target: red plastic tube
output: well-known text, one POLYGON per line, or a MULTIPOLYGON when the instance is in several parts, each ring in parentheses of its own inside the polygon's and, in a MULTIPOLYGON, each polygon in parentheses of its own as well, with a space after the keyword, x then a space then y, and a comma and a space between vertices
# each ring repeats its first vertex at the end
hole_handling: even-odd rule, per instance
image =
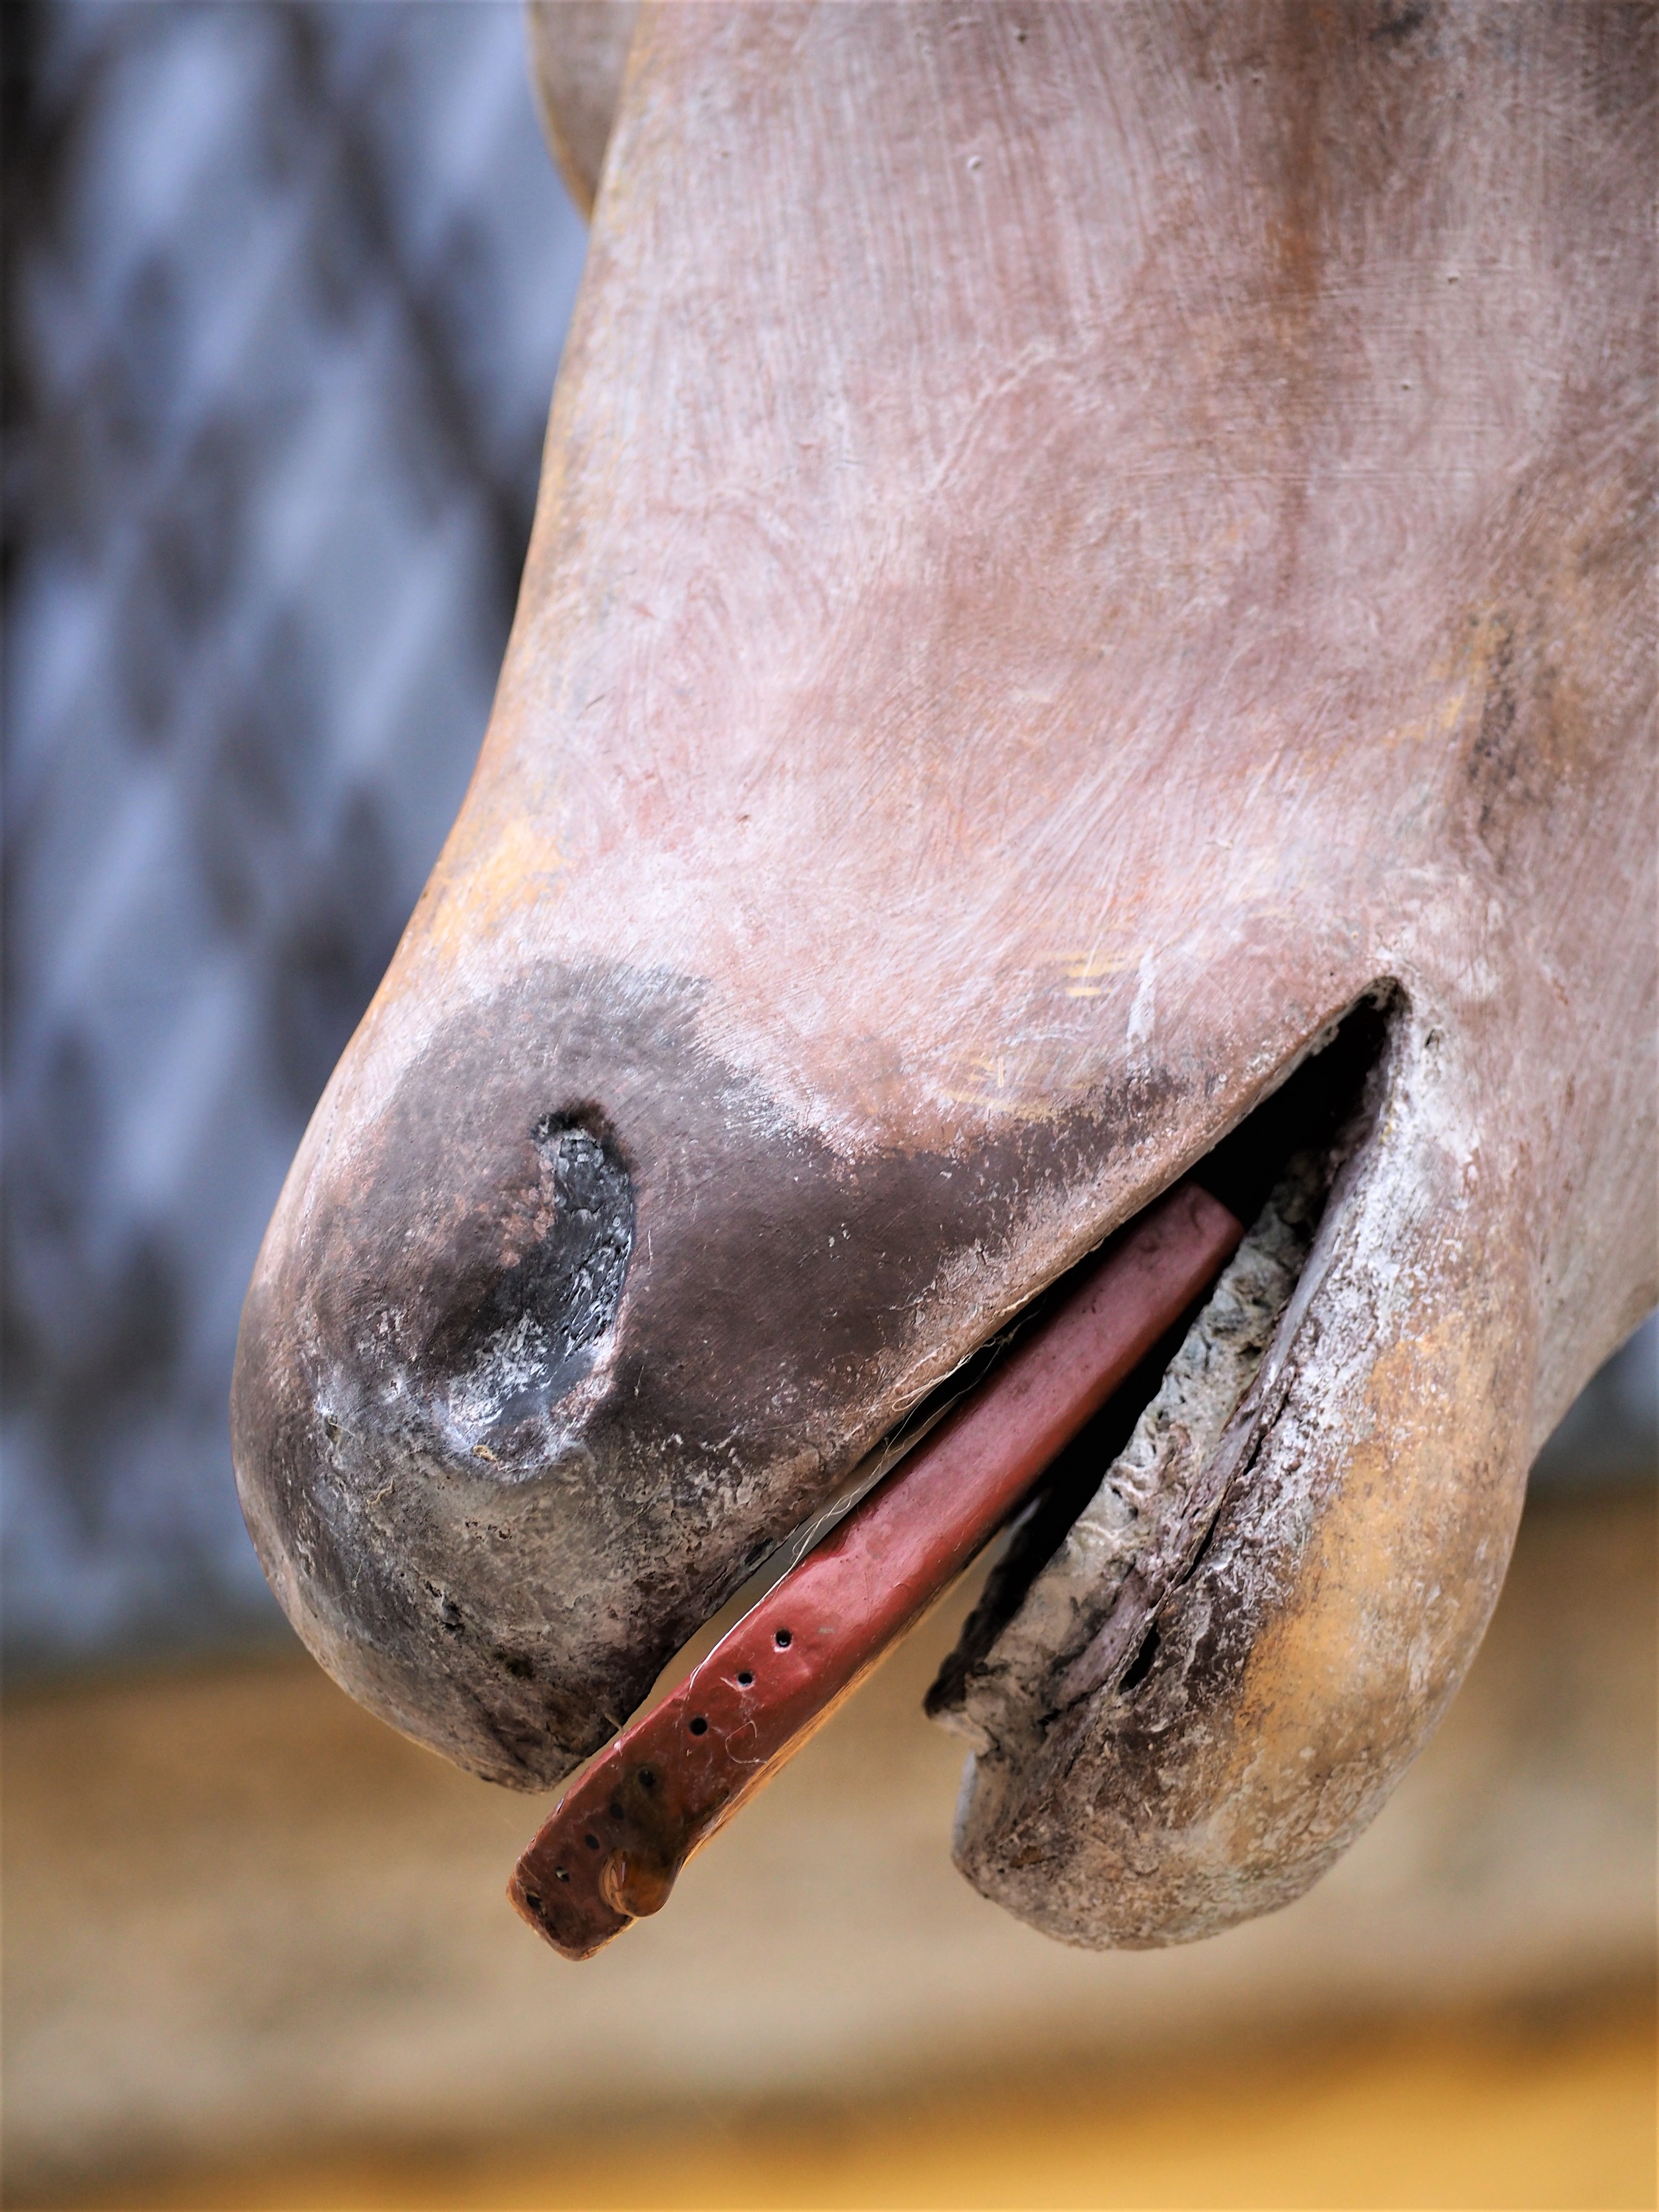
POLYGON ((661 1908, 684 1863, 799 1748, 1013 1513, 1043 1471, 1215 1279, 1244 1233, 1235 1216, 1196 1183, 1182 1182, 1121 1232, 1063 1299, 831 1534, 775 1585, 680 1685, 620 1734, 567 1791, 516 1867, 508 1893, 518 1911, 566 1958, 588 1958, 634 1919, 661 1908))

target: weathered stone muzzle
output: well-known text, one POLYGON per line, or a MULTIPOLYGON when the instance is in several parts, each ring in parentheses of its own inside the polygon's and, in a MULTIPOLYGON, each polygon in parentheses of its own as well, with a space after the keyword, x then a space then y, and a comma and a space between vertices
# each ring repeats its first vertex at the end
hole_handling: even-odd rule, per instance
POLYGON ((1200 1551, 1114 1556, 1107 1618, 1011 1613, 961 1686, 980 1761, 961 1854, 981 1887, 1066 1941, 1146 1943, 1200 1934, 1293 1896, 1376 1810, 1462 1678, 1498 1589, 1532 1451, 1655 1294, 1652 557, 1654 25, 1643 11, 1449 4, 1386 15, 1266 4, 1200 18, 1146 6, 644 9, 633 42, 554 412, 525 591, 477 778, 381 993, 321 1104, 268 1236, 246 1311, 234 1400, 238 1476, 261 1557, 301 1634, 343 1683, 397 1724, 499 1780, 550 1785, 622 1723, 665 1657, 964 1354, 1231 1132, 1344 1013, 1383 986, 1393 1010, 1370 1135, 1346 1164, 1241 1405, 1182 1478, 1218 1501, 1200 1551))

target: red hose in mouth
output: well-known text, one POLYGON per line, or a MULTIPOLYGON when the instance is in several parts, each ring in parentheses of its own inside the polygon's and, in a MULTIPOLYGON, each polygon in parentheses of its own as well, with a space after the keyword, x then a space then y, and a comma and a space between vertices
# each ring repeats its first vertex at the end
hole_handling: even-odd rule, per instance
POLYGON ((1166 1194, 1112 1242, 1060 1303, 824 1540, 772 1588, 676 1689, 625 1729, 565 1794, 518 1863, 507 1893, 517 1911, 556 1949, 573 1960, 589 1957, 632 1921, 661 1908, 683 1864, 807 1739, 1012 1515, 1039 1476, 1218 1275, 1244 1234, 1234 1214, 1189 1180, 1166 1194))

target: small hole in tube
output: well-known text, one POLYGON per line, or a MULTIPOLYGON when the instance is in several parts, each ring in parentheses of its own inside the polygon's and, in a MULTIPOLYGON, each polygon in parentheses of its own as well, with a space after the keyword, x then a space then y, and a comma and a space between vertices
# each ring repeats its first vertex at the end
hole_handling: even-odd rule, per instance
POLYGON ((690 1723, 690 1730, 693 1735, 700 1735, 707 1732, 708 1723, 705 1717, 699 1716, 693 1718, 690 1723))
POLYGON ((754 1676, 751 1671, 745 1668, 738 1673, 736 1679, 738 1685, 746 1687, 753 1685, 754 1676))
POLYGON ((779 1649, 787 1648, 793 1641, 792 1633, 787 1628, 780 1628, 775 1632, 775 1643, 779 1649))

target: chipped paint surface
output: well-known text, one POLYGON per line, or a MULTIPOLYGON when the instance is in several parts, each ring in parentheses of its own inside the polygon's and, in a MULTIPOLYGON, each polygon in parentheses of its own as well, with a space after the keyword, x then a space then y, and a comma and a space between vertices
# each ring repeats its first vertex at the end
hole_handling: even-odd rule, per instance
MULTIPOLYGON (((975 1747, 973 1796, 963 1804, 962 1853, 971 1859, 973 1831, 986 1825, 980 1802, 997 1795, 995 1773, 1034 1754, 1056 1716, 1083 1693, 1070 1679, 1112 1620, 1115 1601, 1136 1565, 1175 1541, 1195 1485, 1258 1371, 1306 1260, 1324 1194, 1317 1162, 1304 1155, 1273 1194, 1188 1331, 1127 1443, 1106 1469, 1099 1487, 987 1653, 973 1664, 950 1707, 934 1706, 935 1717, 975 1747)), ((1133 1656, 1133 1645, 1115 1668, 1120 1675, 1133 1656)))
MULTIPOLYGON (((1382 1110, 1373 1136, 1339 1179, 1318 1237, 1255 1384, 1215 1458, 1230 1462, 1213 1528, 1192 1571, 1141 1615, 1158 1633, 1141 1680, 1118 1671, 1051 1722, 968 1778, 957 1862, 984 1892, 1064 1942, 1134 1948, 1203 1936, 1299 1895, 1374 1814, 1406 1759, 1426 1739, 1474 1653, 1501 1585, 1525 1486, 1517 1380, 1536 1352, 1521 1326, 1523 1255, 1459 1206, 1480 1142, 1455 1115, 1425 1112, 1424 1034, 1410 1019, 1397 1030, 1382 1110)), ((1144 1639, 1132 1622, 1126 1650, 1144 1639)))

